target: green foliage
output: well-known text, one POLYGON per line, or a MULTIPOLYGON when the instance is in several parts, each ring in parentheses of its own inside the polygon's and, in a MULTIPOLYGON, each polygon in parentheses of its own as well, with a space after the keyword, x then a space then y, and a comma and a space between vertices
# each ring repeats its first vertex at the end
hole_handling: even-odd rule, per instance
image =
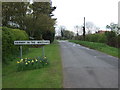
MULTIPOLYGON (((5 27, 2 27, 2 55, 3 59, 2 57, 3 63, 7 63, 9 61, 13 60, 13 57, 17 55, 18 55, 19 51, 19 46, 15 46, 14 43, 15 40, 27 40, 28 38, 28 36, 25 31, 17 29, 13 29, 5 27)), ((27 47, 25 47, 24 46, 23 51, 26 51, 27 47)))
POLYGON ((40 14, 45 14, 49 16, 51 16, 52 12, 57 8, 50 6, 52 5, 48 2, 35 2, 31 5, 31 9, 33 10, 34 14, 34 16, 36 16, 40 14))
POLYGON ((54 32, 48 31, 45 32, 44 31, 42 36, 44 40, 50 40, 50 42, 53 42, 54 40, 55 32, 53 31, 54 32))
POLYGON ((64 30, 62 26, 61 31, 61 37, 55 37, 58 39, 64 39, 64 40, 68 39, 72 39, 74 36, 74 32, 68 30, 64 30))
POLYGON ((3 16, 2 22, 3 26, 11 27, 15 28, 18 27, 17 24, 19 25, 19 28, 22 29, 24 28, 24 17, 26 14, 27 9, 28 5, 28 2, 3 2, 2 5, 2 18, 3 16), (16 25, 15 24, 11 26, 9 22, 16 23, 16 25))
MULTIPOLYGON (((120 43, 119 45, 120 41, 119 38, 120 40, 120 35, 117 35, 115 31, 108 31, 104 33, 102 33, 90 34, 86 35, 85 40, 85 41, 96 42, 100 43, 104 43, 110 46, 120 48, 120 43)), ((76 39, 74 40, 84 40, 83 37, 84 36, 79 36, 74 38, 76 39)))
POLYGON ((85 41, 86 40, 87 41, 96 42, 105 43, 106 42, 106 38, 105 34, 90 34, 86 35, 85 41))
POLYGON ((34 37, 34 39, 39 39, 39 40, 43 39, 47 39, 46 38, 52 42, 53 42, 55 34, 54 31, 55 33, 55 29, 54 27, 56 18, 52 18, 50 17, 55 16, 51 13, 56 9, 56 7, 52 7, 51 3, 47 2, 34 2, 31 4, 28 2, 4 2, 2 5, 2 13, 3 17, 2 22, 3 22, 3 26, 6 26, 12 28, 18 28, 22 30, 25 30, 29 36, 30 37, 34 37), (48 33, 49 31, 50 35, 49 37, 48 33))
POLYGON ((106 43, 111 46, 116 47, 117 41, 116 43, 117 39, 116 41, 117 37, 117 36, 115 32, 113 31, 109 32, 105 32, 105 34, 107 38, 107 42, 106 43))
POLYGON ((66 30, 62 33, 64 33, 64 37, 67 39, 72 39, 74 35, 74 33, 72 31, 66 30))

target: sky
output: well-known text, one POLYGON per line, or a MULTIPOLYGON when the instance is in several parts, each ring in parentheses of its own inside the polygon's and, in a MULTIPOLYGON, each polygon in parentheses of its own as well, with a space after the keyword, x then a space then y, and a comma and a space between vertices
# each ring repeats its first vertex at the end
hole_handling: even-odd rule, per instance
POLYGON ((53 12, 54 16, 53 18, 57 18, 56 29, 60 29, 57 27, 61 26, 65 26, 67 30, 72 30, 72 32, 75 28, 73 27, 77 25, 79 26, 83 25, 83 22, 84 18, 83 20, 84 16, 86 18, 86 22, 91 22, 93 23, 102 30, 105 30, 106 29, 106 25, 109 25, 111 22, 118 23, 118 3, 120 0, 52 0, 52 6, 56 6, 57 7, 55 11, 53 12))

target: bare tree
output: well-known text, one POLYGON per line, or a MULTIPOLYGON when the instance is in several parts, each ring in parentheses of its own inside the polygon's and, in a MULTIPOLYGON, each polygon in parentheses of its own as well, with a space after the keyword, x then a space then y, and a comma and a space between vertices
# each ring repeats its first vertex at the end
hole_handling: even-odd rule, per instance
POLYGON ((64 26, 60 26, 60 29, 61 37, 64 37, 64 30, 67 28, 64 26))
POLYGON ((99 30, 99 26, 98 28, 93 22, 86 22, 86 24, 87 34, 90 34, 94 32, 99 30))
POLYGON ((79 32, 80 26, 76 25, 75 27, 74 25, 75 31, 77 34, 75 35, 79 36, 79 32))

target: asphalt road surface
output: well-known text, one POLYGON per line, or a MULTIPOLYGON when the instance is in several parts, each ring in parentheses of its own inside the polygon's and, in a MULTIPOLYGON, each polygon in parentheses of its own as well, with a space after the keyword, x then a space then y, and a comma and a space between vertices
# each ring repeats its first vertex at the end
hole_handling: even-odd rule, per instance
POLYGON ((118 88, 118 59, 109 55, 102 53, 98 51, 87 48, 80 45, 79 44, 71 43, 67 41, 59 41, 61 48, 62 57, 63 69, 63 74, 64 76, 63 85, 64 83, 63 87, 66 88, 118 88))

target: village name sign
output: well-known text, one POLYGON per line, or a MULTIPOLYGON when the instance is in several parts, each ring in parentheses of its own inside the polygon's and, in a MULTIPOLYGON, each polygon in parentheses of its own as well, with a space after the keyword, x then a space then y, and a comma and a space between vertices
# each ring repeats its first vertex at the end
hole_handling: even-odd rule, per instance
MULTIPOLYGON (((50 44, 50 41, 48 40, 16 40, 18 41, 14 41, 14 45, 20 45, 20 58, 22 58, 22 45, 44 45, 50 44)), ((45 56, 44 47, 45 46, 42 46, 42 56, 44 57, 45 56)))

